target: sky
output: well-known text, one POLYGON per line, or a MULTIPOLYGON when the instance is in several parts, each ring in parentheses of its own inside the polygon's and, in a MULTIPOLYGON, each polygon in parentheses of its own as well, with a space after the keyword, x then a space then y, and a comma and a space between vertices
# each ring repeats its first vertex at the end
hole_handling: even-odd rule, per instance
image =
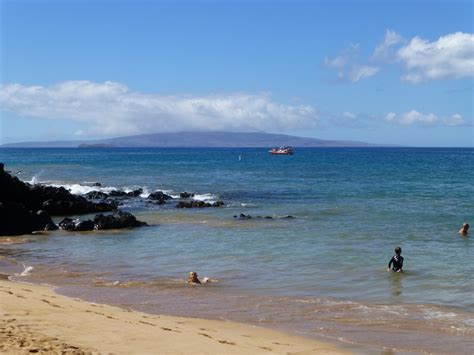
POLYGON ((473 1, 402 1, 308 1, 231 0, 227 1, 93 1, 0 0, 0 144, 24 141, 102 138, 148 133, 190 131, 220 131, 280 133, 333 140, 352 140, 383 144, 446 147, 474 147, 473 81, 474 67, 473 1))

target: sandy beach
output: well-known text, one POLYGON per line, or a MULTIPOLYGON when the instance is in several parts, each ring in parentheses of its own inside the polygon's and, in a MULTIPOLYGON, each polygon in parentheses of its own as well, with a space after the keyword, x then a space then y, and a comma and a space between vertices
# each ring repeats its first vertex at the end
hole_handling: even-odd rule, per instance
POLYGON ((225 354, 230 353, 259 354, 343 354, 348 352, 337 348, 333 345, 271 330, 237 323, 190 318, 150 315, 101 304, 93 304, 55 294, 49 287, 11 282, 4 275, 0 281, 0 319, 0 353, 45 353, 82 354, 107 353, 122 354, 164 354, 225 354))

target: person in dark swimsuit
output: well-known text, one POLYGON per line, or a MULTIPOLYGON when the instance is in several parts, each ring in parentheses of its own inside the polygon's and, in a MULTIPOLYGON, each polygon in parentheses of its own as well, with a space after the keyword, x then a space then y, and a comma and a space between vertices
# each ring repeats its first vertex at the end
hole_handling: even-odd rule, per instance
POLYGON ((398 272, 402 272, 404 258, 400 255, 402 251, 400 247, 396 247, 395 250, 395 254, 391 259, 389 262, 388 267, 388 271, 393 270, 391 271, 398 272))

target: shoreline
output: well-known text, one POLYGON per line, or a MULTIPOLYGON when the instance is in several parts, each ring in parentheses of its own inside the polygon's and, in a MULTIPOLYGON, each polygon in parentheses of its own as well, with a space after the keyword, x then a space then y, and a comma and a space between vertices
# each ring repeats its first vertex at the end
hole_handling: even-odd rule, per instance
POLYGON ((68 354, 83 354, 106 353, 125 354, 162 353, 185 354, 193 353, 206 354, 227 353, 296 354, 350 354, 350 350, 342 349, 333 344, 319 341, 265 328, 232 322, 171 316, 152 315, 102 304, 96 304, 60 295, 54 292, 51 287, 17 282, 8 280, 8 275, 2 274, 0 278, 1 307, 0 344, 0 352, 5 353, 17 352, 21 353, 36 352, 64 352, 68 354))

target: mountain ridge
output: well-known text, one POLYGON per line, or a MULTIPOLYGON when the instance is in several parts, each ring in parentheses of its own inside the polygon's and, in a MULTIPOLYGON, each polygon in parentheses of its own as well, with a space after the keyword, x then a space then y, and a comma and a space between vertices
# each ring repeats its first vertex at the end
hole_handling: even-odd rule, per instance
POLYGON ((225 132, 221 131, 205 132, 190 132, 159 133, 135 135, 114 138, 87 140, 76 140, 33 142, 25 142, 11 143, 0 145, 1 148, 71 148, 75 147, 88 148, 109 148, 114 147, 119 148, 146 147, 179 148, 217 147, 228 148, 233 147, 237 148, 242 147, 269 147, 286 145, 296 147, 373 147, 394 146, 392 145, 382 145, 356 141, 334 140, 326 140, 288 135, 257 132, 248 133, 240 132, 225 132))

